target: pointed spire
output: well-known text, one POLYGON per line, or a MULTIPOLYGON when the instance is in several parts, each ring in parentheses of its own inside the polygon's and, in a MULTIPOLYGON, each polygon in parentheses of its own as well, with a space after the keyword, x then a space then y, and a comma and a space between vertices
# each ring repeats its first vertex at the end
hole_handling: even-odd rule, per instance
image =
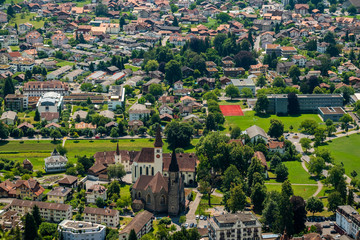
POLYGON ((117 142, 116 155, 119 156, 120 155, 119 144, 117 142))
POLYGON ((161 130, 159 125, 156 131, 156 136, 154 144, 154 147, 159 147, 160 149, 163 145, 163 143, 161 135, 161 130))
POLYGON ((51 155, 54 156, 59 155, 56 149, 55 147, 51 155))
POLYGON ((179 172, 179 167, 176 156, 175 150, 174 148, 171 158, 171 162, 169 168, 169 172, 179 172))

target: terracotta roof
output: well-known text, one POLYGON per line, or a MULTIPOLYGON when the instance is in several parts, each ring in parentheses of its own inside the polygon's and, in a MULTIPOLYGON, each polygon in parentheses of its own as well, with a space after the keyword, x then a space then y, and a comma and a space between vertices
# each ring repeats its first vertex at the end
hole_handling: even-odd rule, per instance
POLYGON ((268 169, 268 165, 267 164, 266 159, 263 153, 259 151, 255 151, 257 152, 254 152, 254 157, 260 160, 262 165, 266 168, 264 169, 268 169))
POLYGON ((114 209, 109 209, 97 208, 85 207, 84 212, 82 213, 86 214, 90 214, 111 216, 116 216, 118 213, 118 211, 114 209))
POLYGON ((36 196, 40 196, 45 190, 39 183, 37 180, 30 178, 32 179, 26 180, 17 180, 15 184, 15 188, 21 188, 19 187, 24 186, 34 193, 36 196))
POLYGON ((51 121, 55 119, 59 119, 59 112, 42 112, 41 115, 42 120, 43 118, 47 121, 51 121))
POLYGON ((145 190, 149 188, 150 187, 153 193, 159 193, 163 188, 167 193, 168 191, 168 180, 159 172, 157 172, 155 176, 141 175, 137 180, 133 186, 133 189, 141 190, 145 190))
POLYGON ((135 233, 138 234, 141 230, 153 217, 154 216, 153 213, 150 212, 146 210, 137 214, 128 225, 127 224, 123 230, 122 230, 120 234, 127 233, 129 234, 132 229, 134 229, 135 233))
POLYGON ((285 146, 284 142, 276 141, 270 141, 268 144, 269 149, 282 148, 286 147, 285 146))
POLYGON ((88 170, 89 172, 98 173, 106 169, 106 168, 103 164, 99 163, 96 163, 88 170))
POLYGON ((22 124, 18 125, 17 129, 18 128, 19 129, 25 126, 25 127, 29 128, 33 128, 35 127, 31 124, 27 122, 23 122, 22 124))
MULTIPOLYGON (((195 172, 196 166, 196 162, 197 158, 194 154, 190 153, 177 153, 176 156, 180 171, 183 172, 195 172)), ((163 156, 163 171, 168 171, 171 162, 171 158, 172 154, 168 153, 164 153, 163 156)))

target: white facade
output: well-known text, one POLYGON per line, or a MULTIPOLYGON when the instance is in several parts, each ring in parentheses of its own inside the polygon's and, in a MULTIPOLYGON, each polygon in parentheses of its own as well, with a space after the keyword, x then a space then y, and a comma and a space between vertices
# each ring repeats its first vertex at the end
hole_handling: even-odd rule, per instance
POLYGON ((232 84, 239 89, 240 93, 241 93, 244 88, 249 88, 252 92, 254 96, 256 93, 255 84, 253 80, 249 78, 247 79, 231 79, 232 84))
POLYGON ((142 175, 148 175, 155 176, 157 172, 163 173, 163 152, 161 147, 155 147, 154 150, 154 162, 134 162, 131 166, 132 177, 132 181, 135 183, 138 178, 142 175))
POLYGON ((145 108, 147 106, 140 104, 135 103, 129 110, 129 120, 131 121, 136 120, 140 120, 145 117, 148 116, 150 116, 150 110, 145 108))
POLYGON ((40 98, 37 104, 37 108, 39 112, 39 113, 46 112, 58 112, 61 110, 63 101, 63 97, 58 93, 52 92, 47 92, 40 98))
POLYGON ((63 238, 61 239, 66 240, 104 240, 106 236, 106 227, 103 225, 97 224, 81 221, 63 220, 59 225, 58 229, 63 238))
POLYGON ((96 201, 98 198, 102 198, 104 200, 108 199, 107 198, 107 193, 106 188, 100 185, 96 186, 97 185, 93 185, 92 187, 87 190, 86 195, 86 199, 87 203, 96 203, 96 201), (94 187, 95 186, 97 187, 94 187))
POLYGON ((121 86, 110 86, 109 93, 110 97, 109 95, 108 109, 115 110, 117 106, 121 106, 124 104, 125 96, 125 88, 121 86))
POLYGON ((46 173, 53 172, 62 172, 66 171, 66 165, 68 161, 68 159, 64 156, 60 155, 55 148, 50 157, 45 158, 45 171, 46 173))
POLYGON ((360 230, 360 214, 352 207, 348 205, 344 205, 346 206, 339 206, 336 212, 336 225, 341 229, 348 235, 354 238, 356 237, 356 235, 360 230))
POLYGON ((93 223, 104 224, 109 227, 117 227, 119 224, 119 211, 113 209, 109 209, 95 208, 86 207, 84 210, 84 220, 93 223))

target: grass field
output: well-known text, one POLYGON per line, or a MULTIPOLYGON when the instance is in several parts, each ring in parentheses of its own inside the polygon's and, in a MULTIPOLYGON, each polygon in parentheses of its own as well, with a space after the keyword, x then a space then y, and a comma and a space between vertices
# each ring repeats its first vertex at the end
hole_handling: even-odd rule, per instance
POLYGON ((329 149, 333 157, 334 157, 335 163, 339 164, 343 163, 344 165, 345 171, 348 176, 351 177, 350 173, 355 169, 360 174, 360 150, 359 146, 360 140, 360 134, 353 134, 346 137, 341 137, 334 140, 332 142, 328 142, 326 146, 321 146, 321 148, 325 148, 329 149))
MULTIPOLYGON (((283 162, 284 164, 288 169, 289 174, 288 179, 291 183, 302 184, 316 184, 316 182, 312 176, 305 171, 301 165, 301 162, 295 161, 289 161, 287 162, 283 162)), ((276 183, 278 182, 274 179, 270 179, 265 182, 276 183)), ((270 172, 269 173, 269 177, 276 177, 276 175, 270 172)))
POLYGON ((125 64, 125 69, 130 69, 134 72, 139 70, 142 68, 134 66, 133 65, 125 64))
MULTIPOLYGON (((198 215, 206 215, 206 211, 209 207, 208 203, 208 199, 207 195, 203 195, 201 199, 195 214, 198 215)), ((210 201, 211 199, 211 204, 215 204, 217 205, 221 204, 222 200, 222 197, 218 197, 218 196, 211 195, 210 201)), ((211 206, 214 207, 214 205, 211 206)))
POLYGON ((221 105, 240 105, 242 108, 246 106, 247 105, 243 105, 243 102, 239 100, 221 100, 223 101, 219 101, 218 104, 221 105))
POLYGON ((225 117, 225 130, 228 131, 229 127, 239 126, 243 130, 253 125, 257 125, 267 131, 270 125, 270 120, 272 118, 281 120, 283 122, 285 131, 289 131, 290 124, 293 126, 293 131, 298 132, 298 129, 302 121, 309 119, 315 120, 316 122, 321 123, 321 119, 315 114, 305 114, 298 116, 282 116, 270 115, 265 117, 255 116, 255 111, 244 111, 244 116, 231 116, 225 117))
POLYGON ((10 46, 10 49, 13 51, 19 51, 20 50, 19 46, 10 46))
MULTIPOLYGON (((292 185, 293 191, 294 191, 294 195, 304 197, 302 198, 307 199, 310 197, 316 192, 317 188, 317 186, 299 185, 292 185)), ((265 185, 268 191, 276 191, 281 192, 281 184, 274 185, 274 184, 267 184, 265 185)))
MULTIPOLYGON (((48 157, 56 146, 62 142, 60 140, 55 143, 51 141, 43 141, 29 140, 27 141, 0 141, 0 158, 3 158, 16 161, 23 161, 26 157, 32 162, 35 171, 43 169, 44 165, 44 158, 48 157)), ((67 140, 65 146, 68 151, 67 155, 69 162, 74 163, 76 162, 76 156, 82 156, 84 155, 91 156, 99 151, 115 151, 117 142, 109 140, 67 140)), ((119 148, 123 150, 134 150, 138 151, 145 147, 153 147, 154 139, 136 139, 132 140, 128 139, 119 139, 119 148)), ((198 139, 194 139, 191 146, 184 151, 188 152, 194 152, 198 139)), ((164 141, 164 151, 169 152, 167 141, 164 141)))
POLYGON ((86 0, 84 1, 76 2, 76 6, 78 7, 82 7, 87 4, 90 4, 91 2, 91 0, 86 0))
POLYGON ((56 66, 61 67, 68 65, 72 66, 76 64, 73 62, 63 60, 59 59, 55 58, 57 59, 53 59, 57 61, 56 66))
POLYGON ((38 28, 42 28, 44 25, 44 20, 38 20, 40 21, 34 20, 29 20, 35 17, 38 15, 36 13, 30 13, 29 15, 25 15, 25 17, 23 18, 21 18, 21 14, 16 14, 16 16, 15 18, 11 20, 10 24, 14 26, 16 22, 18 26, 23 23, 27 23, 28 22, 32 24, 36 29, 38 28))

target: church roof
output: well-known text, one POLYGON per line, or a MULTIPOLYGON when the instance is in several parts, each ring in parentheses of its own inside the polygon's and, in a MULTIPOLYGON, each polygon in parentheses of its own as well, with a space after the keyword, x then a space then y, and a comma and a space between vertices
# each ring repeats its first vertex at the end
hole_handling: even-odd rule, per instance
POLYGON ((169 167, 169 171, 172 172, 179 172, 179 167, 176 156, 175 150, 174 149, 171 157, 171 162, 169 167))
POLYGON ((142 149, 137 155, 134 160, 134 162, 138 162, 153 163, 154 161, 154 148, 142 148, 142 149))
MULTIPOLYGON (((195 154, 193 153, 176 153, 176 157, 179 168, 181 172, 195 172, 196 166, 196 162, 197 158, 195 154)), ((163 171, 169 171, 169 169, 171 161, 172 154, 168 153, 164 153, 163 156, 163 171)))
POLYGON ((133 189, 140 190, 145 190, 149 187, 151 188, 153 193, 159 193, 163 188, 167 193, 168 191, 168 179, 163 176, 160 172, 157 172, 155 176, 153 176, 141 175, 137 180, 133 186, 133 189))

